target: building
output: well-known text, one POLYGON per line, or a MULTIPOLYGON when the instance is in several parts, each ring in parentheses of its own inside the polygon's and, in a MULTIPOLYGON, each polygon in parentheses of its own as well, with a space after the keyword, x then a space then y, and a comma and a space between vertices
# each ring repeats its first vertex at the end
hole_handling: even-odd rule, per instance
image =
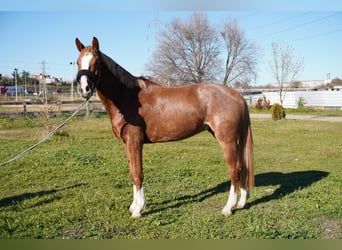
POLYGON ((37 73, 39 74, 31 74, 31 78, 38 80, 40 84, 44 83, 44 77, 42 76, 46 76, 45 77, 46 84, 60 85, 62 82, 62 78, 57 78, 50 75, 44 75, 41 73, 37 73))

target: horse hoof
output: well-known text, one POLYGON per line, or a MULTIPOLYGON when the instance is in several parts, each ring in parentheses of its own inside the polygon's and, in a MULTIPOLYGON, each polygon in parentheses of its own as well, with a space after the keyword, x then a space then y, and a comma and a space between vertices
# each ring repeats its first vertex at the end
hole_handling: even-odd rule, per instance
POLYGON ((223 209, 221 212, 224 216, 228 216, 232 215, 232 211, 231 210, 227 210, 223 209))
POLYGON ((133 212, 131 216, 131 218, 140 218, 141 216, 141 214, 139 213, 135 213, 133 212))
POLYGON ((237 203, 239 204, 235 207, 238 209, 240 209, 244 208, 244 207, 246 203, 237 203))

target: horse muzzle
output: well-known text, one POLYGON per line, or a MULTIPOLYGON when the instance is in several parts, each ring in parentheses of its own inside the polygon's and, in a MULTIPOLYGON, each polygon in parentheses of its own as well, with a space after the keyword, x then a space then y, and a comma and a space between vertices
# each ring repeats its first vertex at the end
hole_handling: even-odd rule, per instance
POLYGON ((88 99, 91 97, 95 90, 96 78, 95 74, 88 70, 80 70, 77 75, 78 90, 83 98, 88 99))
POLYGON ((80 87, 79 90, 79 91, 81 95, 84 99, 88 99, 92 96, 94 92, 93 89, 86 87, 86 89, 85 90, 80 87))

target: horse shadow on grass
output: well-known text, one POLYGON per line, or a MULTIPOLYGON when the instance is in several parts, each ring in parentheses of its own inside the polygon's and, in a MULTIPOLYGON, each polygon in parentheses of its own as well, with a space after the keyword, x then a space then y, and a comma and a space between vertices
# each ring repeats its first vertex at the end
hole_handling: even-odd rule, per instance
MULTIPOLYGON (((298 190, 306 188, 326 177, 330 174, 324 171, 317 171, 312 170, 308 171, 301 171, 288 173, 274 172, 263 173, 255 175, 255 185, 256 187, 281 185, 270 194, 257 199, 247 203, 244 209, 248 209, 256 205, 281 198, 298 190)), ((164 211, 168 209, 177 208, 187 204, 201 202, 211 197, 221 193, 227 193, 227 199, 228 197, 228 191, 230 187, 230 180, 219 184, 212 188, 204 190, 196 194, 190 195, 185 195, 172 200, 167 200, 160 203, 153 203, 151 204, 153 208, 144 212, 144 215, 148 215, 164 211)))
MULTIPOLYGON (((30 199, 32 199, 38 197, 43 197, 53 195, 62 191, 80 187, 85 185, 87 184, 81 183, 62 188, 56 189, 44 190, 36 192, 29 192, 9 197, 1 199, 0 200, 0 208, 6 207, 9 206, 18 205, 24 201, 30 199)), ((56 195, 58 196, 51 197, 40 201, 34 205, 29 208, 40 206, 40 205, 50 203, 56 200, 61 198, 61 196, 56 195)))

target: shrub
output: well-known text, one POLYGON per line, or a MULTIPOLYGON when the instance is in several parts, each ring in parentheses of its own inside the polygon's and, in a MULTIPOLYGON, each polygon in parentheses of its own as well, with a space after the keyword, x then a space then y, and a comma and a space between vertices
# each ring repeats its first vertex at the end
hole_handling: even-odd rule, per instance
POLYGON ((286 117, 285 111, 282 105, 281 105, 277 103, 273 104, 270 110, 272 114, 272 119, 275 121, 280 120, 286 117))
POLYGON ((305 99, 303 99, 305 98, 301 96, 298 100, 297 102, 298 106, 298 108, 304 108, 304 107, 306 103, 305 99))

